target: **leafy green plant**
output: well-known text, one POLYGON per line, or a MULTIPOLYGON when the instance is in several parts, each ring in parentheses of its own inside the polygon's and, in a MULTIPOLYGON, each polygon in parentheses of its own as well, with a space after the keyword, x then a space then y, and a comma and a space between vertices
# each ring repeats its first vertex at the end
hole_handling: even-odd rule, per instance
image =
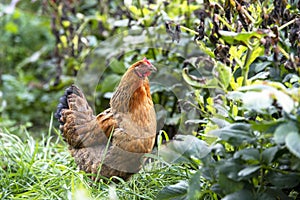
POLYGON ((36 131, 47 122, 51 112, 49 105, 53 106, 51 101, 52 97, 59 97, 55 94, 51 94, 51 89, 50 84, 53 71, 52 63, 45 61, 53 48, 53 43, 54 39, 50 31, 50 21, 45 17, 41 17, 40 10, 36 3, 28 4, 20 3, 21 10, 15 5, 1 2, 0 5, 0 23, 2 27, 0 31, 1 35, 0 40, 1 44, 0 49, 0 57, 1 61, 0 66, 0 70, 1 80, 0 89, 3 93, 2 98, 2 108, 0 112, 0 125, 11 129, 15 134, 22 124, 32 128, 34 123, 36 131), (29 12, 28 7, 35 10, 36 14, 29 12))
POLYGON ((205 142, 200 140, 193 136, 180 136, 186 138, 183 140, 175 141, 168 145, 168 149, 161 154, 168 159, 170 159, 170 154, 179 158, 174 161, 192 166, 195 172, 191 172, 190 179, 185 185, 185 189, 179 193, 175 193, 183 186, 181 184, 168 187, 161 191, 157 198, 169 199, 172 193, 176 197, 183 195, 189 199, 188 196, 197 192, 197 198, 203 198, 214 199, 221 196, 225 199, 234 199, 243 197, 243 199, 258 199, 267 198, 294 199, 299 195, 300 177, 300 165, 299 144, 300 140, 299 127, 299 116, 295 113, 299 112, 299 95, 292 90, 286 89, 277 83, 271 82, 263 82, 254 85, 243 87, 238 92, 230 92, 227 97, 229 101, 237 102, 242 101, 240 111, 246 115, 242 117, 233 116, 228 112, 228 116, 236 118, 233 122, 221 128, 206 133, 208 137, 215 136, 218 138, 210 146, 205 142), (190 146, 193 140, 199 140, 197 146, 188 150, 186 148, 188 144, 190 146), (284 114, 275 120, 273 115, 284 114), (194 181, 198 181, 198 187, 193 187, 194 181), (194 137, 194 139, 189 139, 185 137, 194 137), (204 149, 210 149, 204 153, 204 149), (211 192, 207 192, 208 187, 211 192), (251 96, 251 100, 247 99, 251 96))
POLYGON ((10 129, 5 133, 1 133, 0 174, 2 182, 1 198, 70 198, 80 194, 82 198, 107 198, 111 196, 128 199, 229 199, 299 199, 299 84, 299 26, 299 2, 291 0, 255 1, 212 0, 206 1, 137 1, 91 1, 48 1, 41 6, 38 1, 32 2, 20 1, 15 8, 15 12, 9 14, 5 10, 9 2, 0 4, 1 42, 1 77, 0 94, 1 130, 10 129), (92 183, 85 174, 77 171, 66 149, 51 131, 40 141, 33 139, 23 127, 44 128, 64 88, 75 80, 83 87, 88 99, 94 103, 96 112, 102 111, 108 104, 108 100, 122 74, 131 63, 145 56, 160 70, 151 77, 153 100, 157 105, 159 123, 163 125, 158 145, 159 153, 169 164, 154 155, 148 156, 157 160, 127 182, 121 181, 119 185, 110 186, 103 183, 92 183), (160 142, 179 132, 187 135, 176 137, 165 146, 160 142), (81 70, 89 73, 76 79, 81 70), (100 70, 102 74, 96 74, 94 70, 100 70), (15 131, 23 137, 14 136, 15 131))
POLYGON ((194 136, 180 136, 172 142, 160 153, 167 161, 175 155, 178 159, 171 159, 175 163, 187 166, 190 178, 166 187, 158 194, 157 199, 287 199, 295 199, 299 197, 299 184, 300 169, 299 144, 300 140, 299 121, 299 62, 293 59, 299 56, 299 52, 294 45, 299 44, 299 40, 291 40, 295 30, 299 30, 298 19, 294 13, 298 13, 293 2, 284 2, 275 0, 269 5, 269 9, 265 9, 267 3, 254 2, 251 4, 245 1, 209 1, 210 5, 199 11, 199 18, 200 24, 196 32, 185 27, 181 28, 196 35, 195 39, 199 46, 209 56, 202 61, 211 60, 208 68, 213 72, 208 74, 202 66, 197 63, 183 70, 183 78, 189 85, 193 87, 194 99, 189 101, 199 112, 200 117, 196 118, 200 123, 197 131, 191 132, 194 136), (193 140, 199 140, 196 148, 188 149, 193 140), (204 155, 198 149, 210 149, 204 155), (265 19, 269 16, 273 16, 276 21, 265 19), (283 16, 283 11, 289 14, 283 16), (200 73, 192 75, 195 71, 200 73))

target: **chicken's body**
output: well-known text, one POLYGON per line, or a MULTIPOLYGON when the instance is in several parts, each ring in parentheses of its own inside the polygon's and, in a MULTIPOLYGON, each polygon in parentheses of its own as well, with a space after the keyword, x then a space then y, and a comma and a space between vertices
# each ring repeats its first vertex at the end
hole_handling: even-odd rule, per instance
POLYGON ((116 91, 113 96, 110 102, 110 108, 94 117, 93 112, 79 88, 73 85, 66 90, 65 94, 61 97, 55 117, 61 122, 60 129, 65 139, 69 146, 70 151, 80 169, 88 173, 96 174, 91 178, 96 179, 97 174, 106 177, 118 176, 126 180, 133 174, 139 171, 141 167, 143 154, 151 152, 153 147, 156 133, 156 117, 150 93, 150 88, 147 76, 149 76, 152 70, 157 70, 145 59, 132 65, 123 76, 116 91))

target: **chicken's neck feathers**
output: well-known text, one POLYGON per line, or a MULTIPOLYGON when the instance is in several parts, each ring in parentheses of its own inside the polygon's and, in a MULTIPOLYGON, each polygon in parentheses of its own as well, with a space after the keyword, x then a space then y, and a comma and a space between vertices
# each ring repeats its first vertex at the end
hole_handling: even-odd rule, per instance
POLYGON ((153 107, 150 91, 149 81, 147 77, 143 78, 139 78, 134 72, 133 70, 129 70, 122 78, 116 91, 111 99, 110 104, 111 108, 116 112, 129 113, 136 113, 139 109, 140 111, 141 106, 147 108, 145 109, 150 109, 147 107, 153 107))

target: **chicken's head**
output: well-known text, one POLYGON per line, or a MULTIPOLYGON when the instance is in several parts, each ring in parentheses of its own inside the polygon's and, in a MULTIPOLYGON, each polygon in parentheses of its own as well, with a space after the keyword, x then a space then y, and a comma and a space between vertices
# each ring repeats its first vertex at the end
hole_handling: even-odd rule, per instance
POLYGON ((136 74, 139 78, 143 78, 147 77, 152 73, 150 72, 157 71, 157 70, 145 57, 144 59, 138 62, 134 65, 134 70, 136 74))

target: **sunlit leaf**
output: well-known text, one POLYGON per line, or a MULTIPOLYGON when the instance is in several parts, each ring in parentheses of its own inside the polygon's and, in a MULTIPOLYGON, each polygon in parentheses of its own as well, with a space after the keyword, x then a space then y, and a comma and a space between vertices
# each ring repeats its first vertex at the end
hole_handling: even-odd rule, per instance
POLYGON ((158 194, 156 198, 158 200, 171 200, 169 199, 176 200, 180 200, 187 199, 186 194, 187 196, 188 184, 186 181, 180 181, 180 182, 174 185, 171 185, 163 188, 158 194))
POLYGON ((280 83, 270 82, 263 82, 266 84, 255 84, 239 88, 240 91, 248 91, 242 96, 243 102, 244 100, 244 105, 246 108, 253 109, 257 111, 270 107, 272 103, 276 100, 278 104, 282 107, 285 112, 290 113, 293 109, 295 105, 295 103, 291 97, 286 93, 288 92, 282 92, 287 90, 284 85, 280 83))
POLYGON ((273 128, 274 130, 278 124, 279 126, 282 122, 283 124, 283 120, 279 120, 273 121, 263 120, 265 121, 259 121, 251 122, 251 125, 252 129, 260 132, 265 132, 269 131, 274 132, 273 128))
POLYGON ((127 8, 128 7, 132 5, 132 0, 124 0, 124 4, 127 8))
POLYGON ((231 68, 225 65, 220 62, 217 62, 217 64, 215 68, 216 72, 218 73, 217 77, 219 80, 221 84, 223 89, 226 90, 229 85, 231 78, 232 73, 231 68))
POLYGON ((260 168, 260 166, 249 166, 245 168, 238 172, 238 175, 241 176, 247 176, 259 170, 260 168))
POLYGON ((253 63, 254 60, 260 56, 264 55, 264 47, 262 46, 258 46, 256 47, 255 47, 250 56, 248 59, 247 64, 249 64, 249 65, 253 63))
POLYGON ((218 88, 218 80, 215 78, 209 79, 205 77, 197 77, 193 75, 189 74, 188 69, 189 68, 184 68, 184 70, 182 72, 182 76, 185 81, 190 85, 194 87, 201 88, 218 88))
POLYGON ((300 158, 300 136, 299 132, 293 131, 294 132, 289 132, 289 133, 285 139, 286 145, 287 147, 293 154, 299 158, 300 158))
POLYGON ((293 109, 295 105, 295 103, 291 97, 284 93, 280 91, 276 91, 275 94, 277 100, 279 105, 282 106, 283 110, 288 113, 290 113, 293 109))
POLYGON ((136 6, 132 5, 131 6, 130 4, 129 9, 134 15, 139 16, 140 16, 140 11, 136 6))
POLYGON ((249 80, 253 81, 256 80, 264 80, 268 78, 270 73, 267 71, 268 72, 262 71, 264 72, 260 72, 250 78, 249 80))
POLYGON ((227 31, 219 31, 220 36, 221 34, 222 39, 224 39, 227 43, 232 44, 248 44, 250 40, 250 39, 255 38, 259 39, 263 37, 265 35, 255 32, 243 32, 239 33, 227 31))
POLYGON ((114 24, 112 24, 116 27, 127 27, 129 23, 129 19, 124 19, 122 20, 118 20, 114 21, 114 24))
POLYGON ((11 33, 16 34, 18 33, 19 29, 17 25, 13 22, 8 22, 5 26, 5 30, 11 33))
POLYGON ((273 103, 273 99, 269 91, 259 92, 249 91, 245 93, 244 94, 242 97, 243 105, 246 109, 250 110, 254 110, 258 112, 260 112, 264 109, 270 108, 271 107, 273 103))
POLYGON ((67 47, 68 43, 68 40, 66 36, 65 35, 61 35, 63 36, 60 36, 61 44, 64 46, 62 47, 67 47))
POLYGON ((286 141, 286 137, 291 133, 297 133, 298 131, 298 130, 294 123, 290 122, 291 123, 286 123, 282 124, 276 128, 275 132, 274 133, 274 139, 277 144, 284 144, 286 141))
POLYGON ((202 41, 197 41, 197 43, 200 49, 212 58, 215 58, 215 56, 212 50, 205 45, 202 41))

